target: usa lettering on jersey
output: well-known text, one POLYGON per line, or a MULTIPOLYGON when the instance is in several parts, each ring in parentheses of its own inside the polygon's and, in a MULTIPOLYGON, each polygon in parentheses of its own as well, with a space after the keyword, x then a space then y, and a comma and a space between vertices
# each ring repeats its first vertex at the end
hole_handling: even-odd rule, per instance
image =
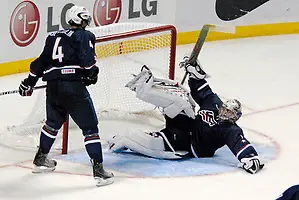
POLYGON ((217 120, 216 122, 214 115, 214 112, 213 112, 209 110, 201 110, 197 113, 201 116, 202 120, 203 121, 208 124, 208 125, 212 127, 213 126, 217 124, 217 120))
POLYGON ((75 74, 76 73, 75 69, 62 69, 61 72, 61 74, 75 74))

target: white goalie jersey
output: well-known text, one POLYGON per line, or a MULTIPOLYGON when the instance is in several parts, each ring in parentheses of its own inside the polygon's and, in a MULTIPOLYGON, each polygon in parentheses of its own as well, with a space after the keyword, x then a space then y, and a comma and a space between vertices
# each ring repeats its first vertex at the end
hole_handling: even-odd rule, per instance
MULTIPOLYGON (((183 114, 195 119, 195 110, 194 112, 195 105, 194 101, 186 89, 185 89, 177 83, 173 81, 164 79, 155 78, 150 70, 145 66, 143 66, 141 72, 137 75, 129 82, 125 85, 130 89, 136 93, 136 97, 139 99, 152 104, 162 109, 163 113, 172 119, 179 114, 183 114)), ((108 141, 110 150, 114 152, 120 152, 126 149, 128 149, 150 157, 164 159, 179 159, 186 155, 189 152, 179 152, 175 151, 163 132, 146 133, 141 131, 137 131, 133 132, 129 132, 121 135, 115 135, 108 141), (165 149, 170 149, 170 151, 166 151, 165 149), (167 148, 164 146, 167 145, 167 148)))

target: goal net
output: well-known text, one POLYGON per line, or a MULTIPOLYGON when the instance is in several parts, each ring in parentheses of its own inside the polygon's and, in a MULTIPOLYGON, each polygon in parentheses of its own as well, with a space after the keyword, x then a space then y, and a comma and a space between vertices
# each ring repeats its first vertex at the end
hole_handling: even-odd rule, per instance
MULTIPOLYGON (((158 110, 152 105, 142 101, 136 98, 135 93, 124 87, 126 83, 132 79, 134 74, 138 74, 143 65, 147 65, 153 72, 156 77, 174 79, 175 54, 176 48, 176 30, 174 26, 170 25, 149 24, 139 23, 121 23, 88 29, 96 35, 96 46, 97 64, 100 68, 100 72, 97 84, 87 87, 90 93, 101 125, 101 121, 113 118, 121 120, 136 119, 143 115, 154 117, 160 116, 158 110)), ((38 143, 41 127, 45 119, 45 91, 41 90, 37 96, 37 99, 31 112, 21 125, 12 127, 8 127, 6 131, 15 133, 9 135, 21 136, 14 141, 19 141, 19 144, 26 146, 25 140, 33 140, 26 143, 33 143, 35 147, 38 143)), ((62 148, 63 154, 67 152, 68 127, 66 123, 60 134, 62 142, 62 148)))

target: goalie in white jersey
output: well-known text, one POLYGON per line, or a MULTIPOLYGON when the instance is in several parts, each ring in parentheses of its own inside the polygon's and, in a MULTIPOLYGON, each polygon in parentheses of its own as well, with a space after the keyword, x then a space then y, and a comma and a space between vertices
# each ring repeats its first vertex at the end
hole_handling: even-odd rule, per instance
POLYGON ((111 150, 114 152, 122 152, 125 148, 150 157, 162 159, 179 159, 185 157, 212 157, 217 149, 227 145, 231 151, 240 162, 239 166, 249 173, 254 174, 264 167, 255 149, 245 137, 242 130, 235 122, 242 116, 241 107, 241 103, 235 99, 229 100, 223 103, 218 96, 214 93, 205 79, 207 75, 198 63, 194 66, 187 63, 188 57, 179 65, 185 68, 189 75, 189 81, 190 93, 179 84, 174 81, 156 78, 148 68, 144 66, 139 74, 132 79, 126 86, 136 93, 136 97, 144 101, 163 109, 163 113, 166 121, 165 128, 159 131, 150 133, 142 132, 129 132, 123 135, 116 135, 108 142, 111 150), (196 104, 200 107, 199 111, 195 115, 195 108, 196 104))

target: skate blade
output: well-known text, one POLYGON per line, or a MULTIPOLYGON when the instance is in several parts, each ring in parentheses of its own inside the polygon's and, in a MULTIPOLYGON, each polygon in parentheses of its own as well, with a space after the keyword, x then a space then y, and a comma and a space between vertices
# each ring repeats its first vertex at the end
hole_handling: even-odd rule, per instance
POLYGON ((109 185, 113 183, 114 181, 114 179, 112 178, 105 179, 101 178, 96 178, 97 182, 96 186, 99 187, 109 185))
POLYGON ((32 171, 32 173, 42 173, 51 172, 55 170, 57 168, 55 167, 51 167, 39 166, 35 166, 32 171))

